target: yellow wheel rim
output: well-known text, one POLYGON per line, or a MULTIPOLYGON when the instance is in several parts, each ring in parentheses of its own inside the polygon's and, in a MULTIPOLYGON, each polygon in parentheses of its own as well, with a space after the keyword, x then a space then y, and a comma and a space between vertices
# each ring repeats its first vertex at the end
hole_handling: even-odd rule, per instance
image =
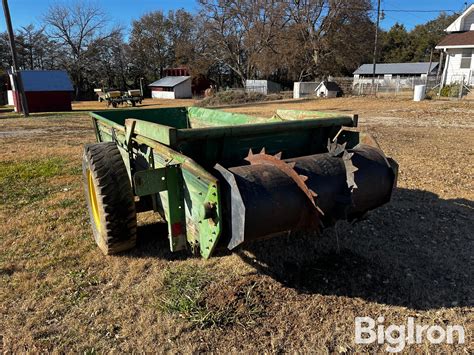
POLYGON ((95 187, 92 174, 90 170, 87 171, 88 186, 89 198, 91 205, 92 213, 94 222, 96 227, 99 232, 100 230, 101 223, 100 220, 100 216, 98 207, 96 191, 95 192, 95 187))

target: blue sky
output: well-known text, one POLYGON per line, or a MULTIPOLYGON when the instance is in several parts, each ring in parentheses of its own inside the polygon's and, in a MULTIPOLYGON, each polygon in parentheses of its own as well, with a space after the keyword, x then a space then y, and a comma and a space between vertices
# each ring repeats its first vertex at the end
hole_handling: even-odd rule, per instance
MULTIPOLYGON (((161 10, 165 11, 182 8, 192 12, 197 10, 197 1, 193 0, 174 0, 170 1, 164 0, 94 0, 106 10, 111 20, 115 23, 121 24, 126 28, 130 28, 131 21, 138 18, 144 13, 156 10, 161 10)), ((40 23, 41 15, 47 11, 49 4, 57 2, 53 0, 9 0, 10 10, 14 27, 16 28, 32 23, 40 23)), ((464 8, 464 0, 382 0, 382 9, 391 10, 424 10, 424 11, 445 9, 448 10, 460 10, 464 8)), ((439 14, 435 12, 397 12, 385 11, 385 18, 381 24, 383 28, 389 28, 397 21, 404 24, 408 29, 412 28, 416 25, 427 21, 436 17, 439 14)), ((5 23, 1 12, 0 19, 0 31, 5 31, 5 23)))

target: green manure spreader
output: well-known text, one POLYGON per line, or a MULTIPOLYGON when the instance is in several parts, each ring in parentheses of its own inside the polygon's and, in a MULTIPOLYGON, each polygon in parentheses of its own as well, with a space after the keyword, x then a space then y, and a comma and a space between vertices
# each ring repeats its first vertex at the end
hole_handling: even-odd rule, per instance
POLYGON ((195 107, 112 110, 91 112, 97 143, 85 145, 83 157, 84 184, 94 239, 104 254, 118 253, 134 247, 137 235, 137 213, 148 211, 159 213, 168 226, 168 238, 171 251, 187 250, 208 259, 218 248, 233 249, 251 241, 293 230, 317 230, 332 225, 338 220, 356 220, 371 210, 389 202, 397 177, 397 163, 383 154, 373 138, 357 129, 357 117, 324 112, 279 110, 272 118, 261 118, 195 107))

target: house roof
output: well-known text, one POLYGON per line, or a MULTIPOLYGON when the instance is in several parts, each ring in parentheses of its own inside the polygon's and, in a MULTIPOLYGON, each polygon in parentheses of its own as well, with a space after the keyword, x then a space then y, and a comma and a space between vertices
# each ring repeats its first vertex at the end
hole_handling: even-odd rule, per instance
MULTIPOLYGON (((431 63, 431 68, 429 62, 421 62, 417 63, 381 63, 376 65, 376 75, 392 74, 396 75, 409 74, 425 74, 429 71, 433 71, 437 67, 439 63, 435 62, 431 63)), ((373 64, 363 64, 352 74, 357 75, 373 75, 373 64)))
POLYGON ((167 76, 165 77, 160 79, 148 85, 148 86, 153 87, 174 87, 182 83, 191 78, 190 76, 167 76))
POLYGON ((471 4, 458 18, 445 29, 446 32, 459 32, 465 30, 469 30, 469 28, 466 28, 465 24, 465 20, 474 12, 474 4, 471 4))
POLYGON ((452 33, 446 36, 436 47, 437 48, 461 47, 474 47, 474 31, 468 31, 466 32, 452 33))
POLYGON ((337 83, 332 81, 322 81, 317 87, 315 90, 316 91, 318 91, 321 86, 324 85, 328 91, 341 91, 341 89, 337 83))
POLYGON ((18 72, 20 73, 23 85, 25 91, 30 92, 55 91, 73 91, 73 86, 67 72, 59 70, 23 70, 18 72))

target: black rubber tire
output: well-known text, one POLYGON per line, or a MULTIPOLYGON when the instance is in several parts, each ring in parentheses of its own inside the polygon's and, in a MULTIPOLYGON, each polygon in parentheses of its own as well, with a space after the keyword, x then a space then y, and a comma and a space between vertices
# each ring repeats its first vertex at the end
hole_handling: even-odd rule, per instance
POLYGON ((125 164, 118 148, 114 142, 107 142, 86 145, 83 154, 83 177, 86 199, 95 242, 105 255, 115 254, 133 248, 136 244, 137 222, 134 197, 125 164))

